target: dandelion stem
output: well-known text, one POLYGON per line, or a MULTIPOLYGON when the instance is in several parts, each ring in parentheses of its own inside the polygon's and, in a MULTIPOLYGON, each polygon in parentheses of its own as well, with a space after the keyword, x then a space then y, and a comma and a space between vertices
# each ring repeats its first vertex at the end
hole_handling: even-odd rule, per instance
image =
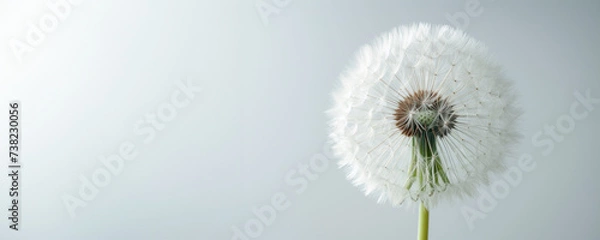
MULTIPOLYGON (((428 131, 421 136, 419 136, 417 140, 419 153, 426 163, 425 166, 430 165, 431 166, 431 175, 428 180, 426 176, 422 176, 430 169, 420 169, 417 173, 419 179, 419 183, 422 188, 426 184, 430 184, 431 190, 430 196, 436 189, 436 187, 439 183, 439 178, 441 177, 443 181, 447 183, 448 179, 441 165, 441 161, 437 153, 436 137, 432 132, 428 131)), ((429 218, 429 212, 424 203, 422 201, 420 204, 419 217, 418 240, 428 240, 429 218)), ((413 152, 416 152, 417 147, 413 147, 413 152)))
POLYGON ((429 217, 429 212, 423 203, 421 202, 420 204, 419 219, 418 236, 418 240, 427 240, 428 238, 429 217))

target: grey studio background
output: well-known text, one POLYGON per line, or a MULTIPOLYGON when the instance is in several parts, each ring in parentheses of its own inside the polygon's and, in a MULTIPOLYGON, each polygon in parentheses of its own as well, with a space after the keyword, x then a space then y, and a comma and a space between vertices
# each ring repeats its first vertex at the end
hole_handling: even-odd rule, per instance
MULTIPOLYGON (((248 239, 415 239, 417 226, 417 211, 376 204, 348 182, 325 147, 327 132, 325 110, 331 105, 329 94, 356 50, 377 35, 399 25, 420 22, 454 25, 487 44, 521 93, 523 140, 517 155, 532 158, 528 168, 520 168, 516 159, 509 162, 523 174, 519 182, 507 184, 499 176, 496 188, 481 188, 491 196, 487 201, 475 199, 454 205, 444 204, 432 210, 430 239, 600 239, 600 189, 597 182, 600 163, 597 158, 600 109, 598 101, 583 106, 576 93, 600 99, 599 1, 332 1, 287 0, 240 1, 65 1, 58 14, 49 8, 57 1, 4 1, 0 2, 0 95, 3 105, 16 99, 22 102, 22 163, 20 232, 9 229, 8 211, 2 211, 0 239, 236 239, 236 228, 248 239), (253 211, 266 205, 279 209, 275 216, 261 222, 253 211), (109 172, 103 161, 117 155, 123 159, 123 168, 109 172), (95 177, 103 185, 81 197, 79 190, 95 177), (80 204, 71 212, 65 199, 79 198, 80 204), (465 218, 464 208, 479 212, 476 220, 465 218), (572 104, 580 104, 577 110, 588 114, 572 117, 572 104), (41 27, 41 36, 27 40, 30 32, 41 27), (256 4, 270 12, 261 14, 256 4)), ((0 206, 9 206, 7 175, 1 174, 0 206)), ((0 132, 8 133, 8 113, 1 122, 0 132)), ((8 160, 3 158, 0 170, 8 173, 8 160)), ((0 155, 7 156, 7 147, 1 147, 0 155)))

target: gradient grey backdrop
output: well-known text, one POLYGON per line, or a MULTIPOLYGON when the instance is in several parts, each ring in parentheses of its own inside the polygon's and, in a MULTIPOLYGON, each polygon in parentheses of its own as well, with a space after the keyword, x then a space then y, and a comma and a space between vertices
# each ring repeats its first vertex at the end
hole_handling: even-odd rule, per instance
MULTIPOLYGON (((328 168, 299 195, 284 180, 284 176, 322 151, 327 132, 325 111, 330 105, 329 93, 356 49, 381 33, 399 25, 422 21, 437 24, 453 24, 446 16, 466 11, 465 1, 324 1, 294 0, 269 18, 269 25, 264 25, 255 7, 256 1, 84 1, 20 63, 9 48, 9 38, 23 39, 29 21, 34 22, 48 12, 44 1, 1 1, 0 6, 0 105, 16 98, 22 102, 23 131, 22 232, 12 233, 6 220, 0 221, 0 239, 232 239, 232 226, 242 227, 253 215, 252 208, 268 203, 274 194, 284 191, 292 205, 278 214, 272 225, 265 228, 257 239, 416 239, 417 212, 377 204, 348 183, 332 158, 328 168), (167 100, 176 88, 175 82, 186 78, 205 89, 189 106, 179 110, 177 116, 148 145, 138 144, 139 155, 135 161, 127 162, 123 173, 115 177, 87 207, 78 209, 75 219, 69 216, 61 199, 65 194, 77 194, 80 175, 89 176, 102 165, 97 157, 114 153, 121 142, 130 139, 140 144, 140 137, 133 132, 134 124, 167 100)), ((575 123, 575 129, 546 156, 531 141, 532 136, 564 115, 575 100, 573 92, 590 90, 592 96, 600 97, 599 1, 498 1, 480 0, 482 14, 470 18, 466 31, 487 44, 521 93, 525 113, 522 123, 524 139, 518 153, 531 153, 537 165, 483 220, 477 220, 471 232, 460 210, 462 206, 476 207, 475 200, 455 205, 442 205, 431 211, 431 239, 600 239, 600 189, 598 185, 600 168, 597 155, 600 110, 596 109, 586 118, 575 123)), ((0 179, 0 206, 8 206, 6 175, 0 179)), ((0 170, 6 173, 6 160, 2 159, 0 170)), ((6 123, 3 119, 0 131, 6 133, 6 123)), ((0 155, 8 154, 3 146, 0 155)))

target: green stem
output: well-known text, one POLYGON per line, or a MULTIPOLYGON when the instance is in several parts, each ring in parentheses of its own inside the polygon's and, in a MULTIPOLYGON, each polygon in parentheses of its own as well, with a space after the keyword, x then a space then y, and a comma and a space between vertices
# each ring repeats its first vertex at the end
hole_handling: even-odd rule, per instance
MULTIPOLYGON (((428 131, 422 135, 417 137, 416 141, 418 146, 419 153, 427 162, 426 166, 430 164, 432 177, 431 182, 427 183, 431 185, 431 191, 434 191, 435 187, 433 186, 439 184, 439 177, 441 177, 443 181, 447 183, 449 182, 438 155, 437 150, 436 138, 433 132, 428 131)), ((429 218, 429 212, 422 201, 420 204, 419 217, 418 240, 428 240, 429 218)), ((423 178, 423 171, 428 171, 425 169, 418 169, 417 173, 421 187, 425 186, 426 183, 423 178)), ((415 146, 412 151, 417 150, 415 146)))
POLYGON ((423 203, 420 203, 419 219, 418 236, 418 240, 427 240, 428 238, 429 217, 429 213, 423 203))

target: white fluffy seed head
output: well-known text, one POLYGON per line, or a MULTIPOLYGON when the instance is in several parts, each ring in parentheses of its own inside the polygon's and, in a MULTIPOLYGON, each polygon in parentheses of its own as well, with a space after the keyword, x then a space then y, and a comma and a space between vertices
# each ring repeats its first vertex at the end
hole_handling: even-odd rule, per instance
POLYGON ((502 75, 500 67, 491 60, 483 44, 448 26, 431 26, 427 24, 416 24, 409 26, 402 26, 379 36, 373 43, 363 46, 357 54, 354 64, 341 75, 341 84, 333 93, 334 106, 328 111, 330 118, 330 138, 333 142, 334 153, 340 158, 339 165, 347 170, 349 180, 364 190, 366 194, 377 197, 380 202, 388 201, 395 205, 404 204, 408 198, 415 202, 423 202, 430 208, 440 200, 459 199, 477 193, 477 187, 488 182, 489 174, 503 171, 505 159, 519 136, 514 123, 521 111, 515 106, 516 97, 511 88, 511 83, 502 75), (434 156, 423 156, 414 152, 415 137, 427 131, 432 128, 436 150, 434 156), (440 178, 439 171, 444 171, 446 179, 440 178))

